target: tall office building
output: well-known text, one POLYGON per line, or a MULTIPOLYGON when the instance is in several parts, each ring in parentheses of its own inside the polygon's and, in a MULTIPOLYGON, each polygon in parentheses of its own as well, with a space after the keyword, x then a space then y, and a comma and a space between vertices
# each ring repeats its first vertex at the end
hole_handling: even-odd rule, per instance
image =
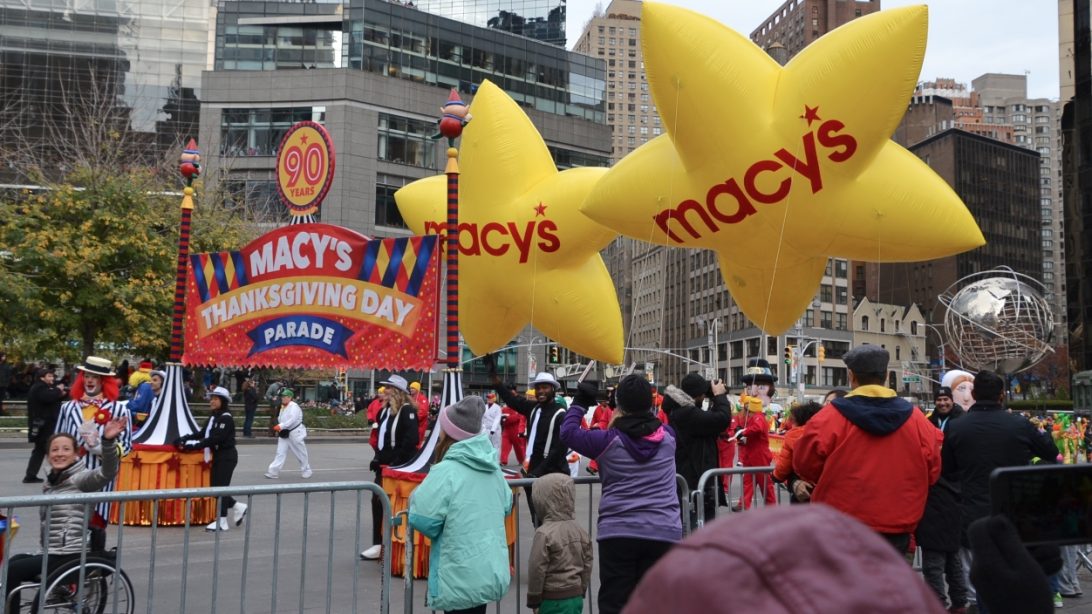
MULTIPOLYGON (((640 26, 641 0, 612 0, 606 9, 593 15, 574 47, 576 51, 603 59, 607 72, 607 122, 612 128, 612 162, 616 162, 650 139, 662 134, 661 119, 651 98, 643 64, 640 26)), ((622 310, 627 346, 660 348, 679 347, 668 344, 664 333, 664 295, 667 265, 672 261, 677 266, 686 262, 680 254, 667 248, 636 241, 627 237, 619 237, 603 252, 613 279, 622 310)), ((659 362, 656 357, 639 352, 626 357, 628 361, 654 364, 659 362)))
MULTIPOLYGON (((393 193, 408 182, 442 173, 445 150, 442 141, 432 139, 441 106, 453 87, 471 104, 478 85, 487 78, 506 91, 527 113, 549 147, 558 167, 609 165, 611 131, 605 122, 605 62, 548 43, 495 28, 475 26, 423 10, 424 4, 397 3, 380 0, 345 0, 342 4, 228 0, 221 3, 216 24, 215 70, 203 74, 201 136, 207 155, 205 194, 221 189, 230 203, 260 212, 275 220, 286 214, 276 195, 275 156, 280 139, 293 123, 305 118, 322 123, 331 134, 337 153, 336 177, 317 216, 324 222, 348 227, 371 236, 396 236, 409 234, 394 202, 393 193)), ((533 362, 526 350, 503 352, 508 379, 524 383, 532 364, 546 365, 544 340, 539 337, 533 362)), ((463 380, 469 389, 480 389, 488 380, 479 360, 468 365, 463 380)), ((511 291, 524 291, 523 280, 510 280, 511 291)), ((529 327, 522 338, 525 345, 536 338, 529 327)))
MULTIPOLYGON (((1042 253, 1042 270, 1033 275, 1046 286, 1046 299, 1055 311, 1056 345, 1066 345, 1066 283, 1063 232, 1063 191, 1061 167, 1061 106, 1053 100, 1028 98, 1025 75, 996 74, 990 73, 974 79, 970 88, 949 78, 920 84, 908 110, 893 137, 900 144, 910 147, 951 128, 1036 151, 1039 155, 1040 172, 1037 182, 1039 210, 1025 214, 1025 218, 1039 221, 1042 253)), ((926 312, 927 318, 938 319, 940 315, 926 312)))
MULTIPOLYGON (((1040 244, 1040 226, 1033 222, 1038 220, 1040 209, 1039 203, 1040 155, 1032 150, 954 128, 948 128, 908 147, 910 151, 926 162, 964 201, 986 238, 986 245, 954 256, 921 262, 883 264, 873 270, 878 272, 867 297, 880 302, 903 305, 918 304, 927 321, 936 323, 944 316, 938 308, 938 296, 958 280, 970 274, 1001 266, 1008 266, 1020 273, 1038 278, 1043 268, 1043 251, 1040 244)), ((923 97, 914 104, 933 104, 932 97, 923 97)), ((930 356, 936 346, 930 343, 930 356)))
POLYGON ((779 62, 783 63, 794 56, 807 46, 828 32, 854 19, 880 10, 880 0, 787 0, 758 27, 750 35, 751 40, 772 54, 779 62))
POLYGON ((1040 211, 1038 217, 1041 232, 1042 268, 1040 279, 1046 288, 1046 299, 1055 313, 1056 345, 1067 345, 1066 286, 1063 191, 1061 152, 1061 106, 1057 101, 1041 98, 1035 99, 1027 97, 1027 75, 999 74, 989 73, 972 80, 972 87, 984 112, 985 125, 1011 125, 1014 144, 1037 151, 1040 157, 1039 196, 1040 211))
MULTIPOLYGON (((86 122, 105 121, 131 145, 132 153, 151 161, 184 139, 196 135, 201 75, 208 65, 208 36, 214 10, 209 0, 84 0, 78 1, 0 0, 0 140, 7 156, 14 142, 27 146, 36 155, 47 155, 43 142, 79 139, 86 122)), ((64 168, 46 168, 57 171, 63 174, 64 168)))
POLYGON ((1060 0, 1060 41, 1071 46, 1060 49, 1063 114, 1061 131, 1063 136, 1063 168, 1062 172, 1065 222, 1066 276, 1073 282, 1067 285, 1069 336, 1069 353, 1072 369, 1078 371, 1092 369, 1092 287, 1083 281, 1092 276, 1092 233, 1087 229, 1092 217, 1092 158, 1085 154, 1092 146, 1092 12, 1089 0, 1060 0))

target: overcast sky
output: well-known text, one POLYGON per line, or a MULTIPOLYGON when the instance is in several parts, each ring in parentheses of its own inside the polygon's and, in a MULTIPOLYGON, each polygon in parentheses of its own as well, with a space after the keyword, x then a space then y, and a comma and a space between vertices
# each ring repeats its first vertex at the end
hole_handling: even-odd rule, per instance
MULTIPOLYGON (((1028 72, 1029 97, 1059 98, 1057 3, 1053 0, 939 0, 929 4, 930 20, 928 45, 920 80, 930 81, 938 77, 952 77, 969 85, 972 79, 989 72, 1017 74, 1028 72)), ((746 36, 770 14, 783 4, 784 0, 658 0, 688 8, 712 17, 746 36)), ((570 47, 574 44, 597 5, 608 6, 610 0, 568 0, 567 31, 570 47)), ((882 7, 887 8, 923 3, 907 0, 882 0, 882 7)))

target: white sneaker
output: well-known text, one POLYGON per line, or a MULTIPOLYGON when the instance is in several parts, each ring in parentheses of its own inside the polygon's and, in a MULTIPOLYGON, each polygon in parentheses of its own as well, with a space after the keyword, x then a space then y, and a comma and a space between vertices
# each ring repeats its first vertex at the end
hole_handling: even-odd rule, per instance
POLYGON ((264 478, 265 477, 269 479, 278 479, 279 477, 278 475, 274 475, 268 472, 264 474, 264 478))
POLYGON ((248 505, 244 503, 238 502, 232 508, 235 526, 240 526, 247 513, 248 505))
POLYGON ((304 479, 308 479, 312 477, 313 473, 310 469, 306 471, 302 472, 301 477, 304 479))
POLYGON ((209 532, 220 531, 225 531, 229 530, 229 525, 228 525, 226 517, 220 517, 218 520, 211 523, 205 527, 205 531, 211 531, 209 532))
POLYGON ((360 553, 360 558, 367 560, 376 560, 380 558, 382 551, 382 545, 373 545, 360 553))

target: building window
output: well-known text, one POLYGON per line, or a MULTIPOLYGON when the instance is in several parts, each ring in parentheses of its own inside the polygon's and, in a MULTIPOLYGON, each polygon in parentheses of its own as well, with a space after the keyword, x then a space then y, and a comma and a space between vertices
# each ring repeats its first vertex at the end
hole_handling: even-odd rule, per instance
POLYGON ((835 260, 835 276, 839 278, 846 278, 848 273, 848 262, 844 260, 835 260))
POLYGON ((843 286, 837 286, 836 289, 836 299, 837 303, 842 304, 846 304, 848 301, 848 295, 847 288, 843 286))
POLYGON ((870 318, 867 316, 862 316, 861 321, 861 330, 865 331, 869 331, 870 322, 870 318))
POLYGON ((911 321, 910 326, 910 334, 913 335, 917 335, 917 331, 918 325, 917 321, 911 321))
POLYGON ((820 327, 829 329, 833 327, 833 313, 830 311, 821 311, 821 318, 820 327))
POLYGON ((224 204, 228 209, 239 210, 243 218, 268 223, 280 223, 287 222, 290 217, 289 212, 280 199, 275 179, 257 180, 227 179, 221 183, 223 194, 224 204))
POLYGON ((847 314, 843 313, 836 313, 836 324, 835 329, 842 331, 848 330, 848 318, 847 314))
POLYGON ((435 123, 381 113, 379 117, 378 138, 378 159, 390 162, 423 168, 436 169, 435 141, 429 137, 435 132, 435 123))
POLYGON ((820 288, 820 301, 824 303, 832 303, 832 291, 831 286, 823 284, 820 288))
POLYGON ((307 120, 323 123, 325 119, 325 107, 299 107, 297 108, 257 108, 223 109, 221 115, 221 155, 229 157, 252 156, 275 156, 281 140, 290 127, 297 122, 307 120))
POLYGON ((375 225, 380 226, 398 228, 406 228, 405 223, 395 203, 394 194, 402 185, 393 185, 377 182, 376 187, 375 225))
POLYGON ((897 360, 901 360, 901 346, 897 345, 895 349, 895 359, 897 360))
POLYGON ((884 318, 880 318, 879 323, 879 331, 882 333, 886 332, 886 321, 884 318))

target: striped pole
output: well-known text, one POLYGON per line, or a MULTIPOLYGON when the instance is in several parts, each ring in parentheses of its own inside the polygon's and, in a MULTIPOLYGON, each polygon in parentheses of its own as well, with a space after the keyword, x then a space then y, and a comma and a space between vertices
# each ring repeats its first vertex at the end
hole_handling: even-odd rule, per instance
POLYGON ((187 278, 187 261, 188 263, 194 189, 188 185, 184 190, 181 219, 174 300, 172 315, 172 322, 169 359, 173 364, 181 361, 183 345, 183 326, 185 287, 187 278))
POLYGON ((187 183, 182 197, 178 256, 176 270, 175 291, 172 315, 169 361, 173 363, 181 362, 183 347, 183 326, 185 293, 192 215, 194 204, 193 180, 200 174, 200 154, 195 140, 191 138, 184 149, 180 161, 180 171, 187 183))
POLYGON ((447 325, 447 368, 452 369, 459 369, 461 355, 459 347, 458 264, 459 232, 458 228, 459 184, 458 150, 453 146, 447 149, 447 160, 445 171, 447 178, 447 251, 446 255, 447 267, 447 285, 446 289, 447 307, 446 321, 447 325))

